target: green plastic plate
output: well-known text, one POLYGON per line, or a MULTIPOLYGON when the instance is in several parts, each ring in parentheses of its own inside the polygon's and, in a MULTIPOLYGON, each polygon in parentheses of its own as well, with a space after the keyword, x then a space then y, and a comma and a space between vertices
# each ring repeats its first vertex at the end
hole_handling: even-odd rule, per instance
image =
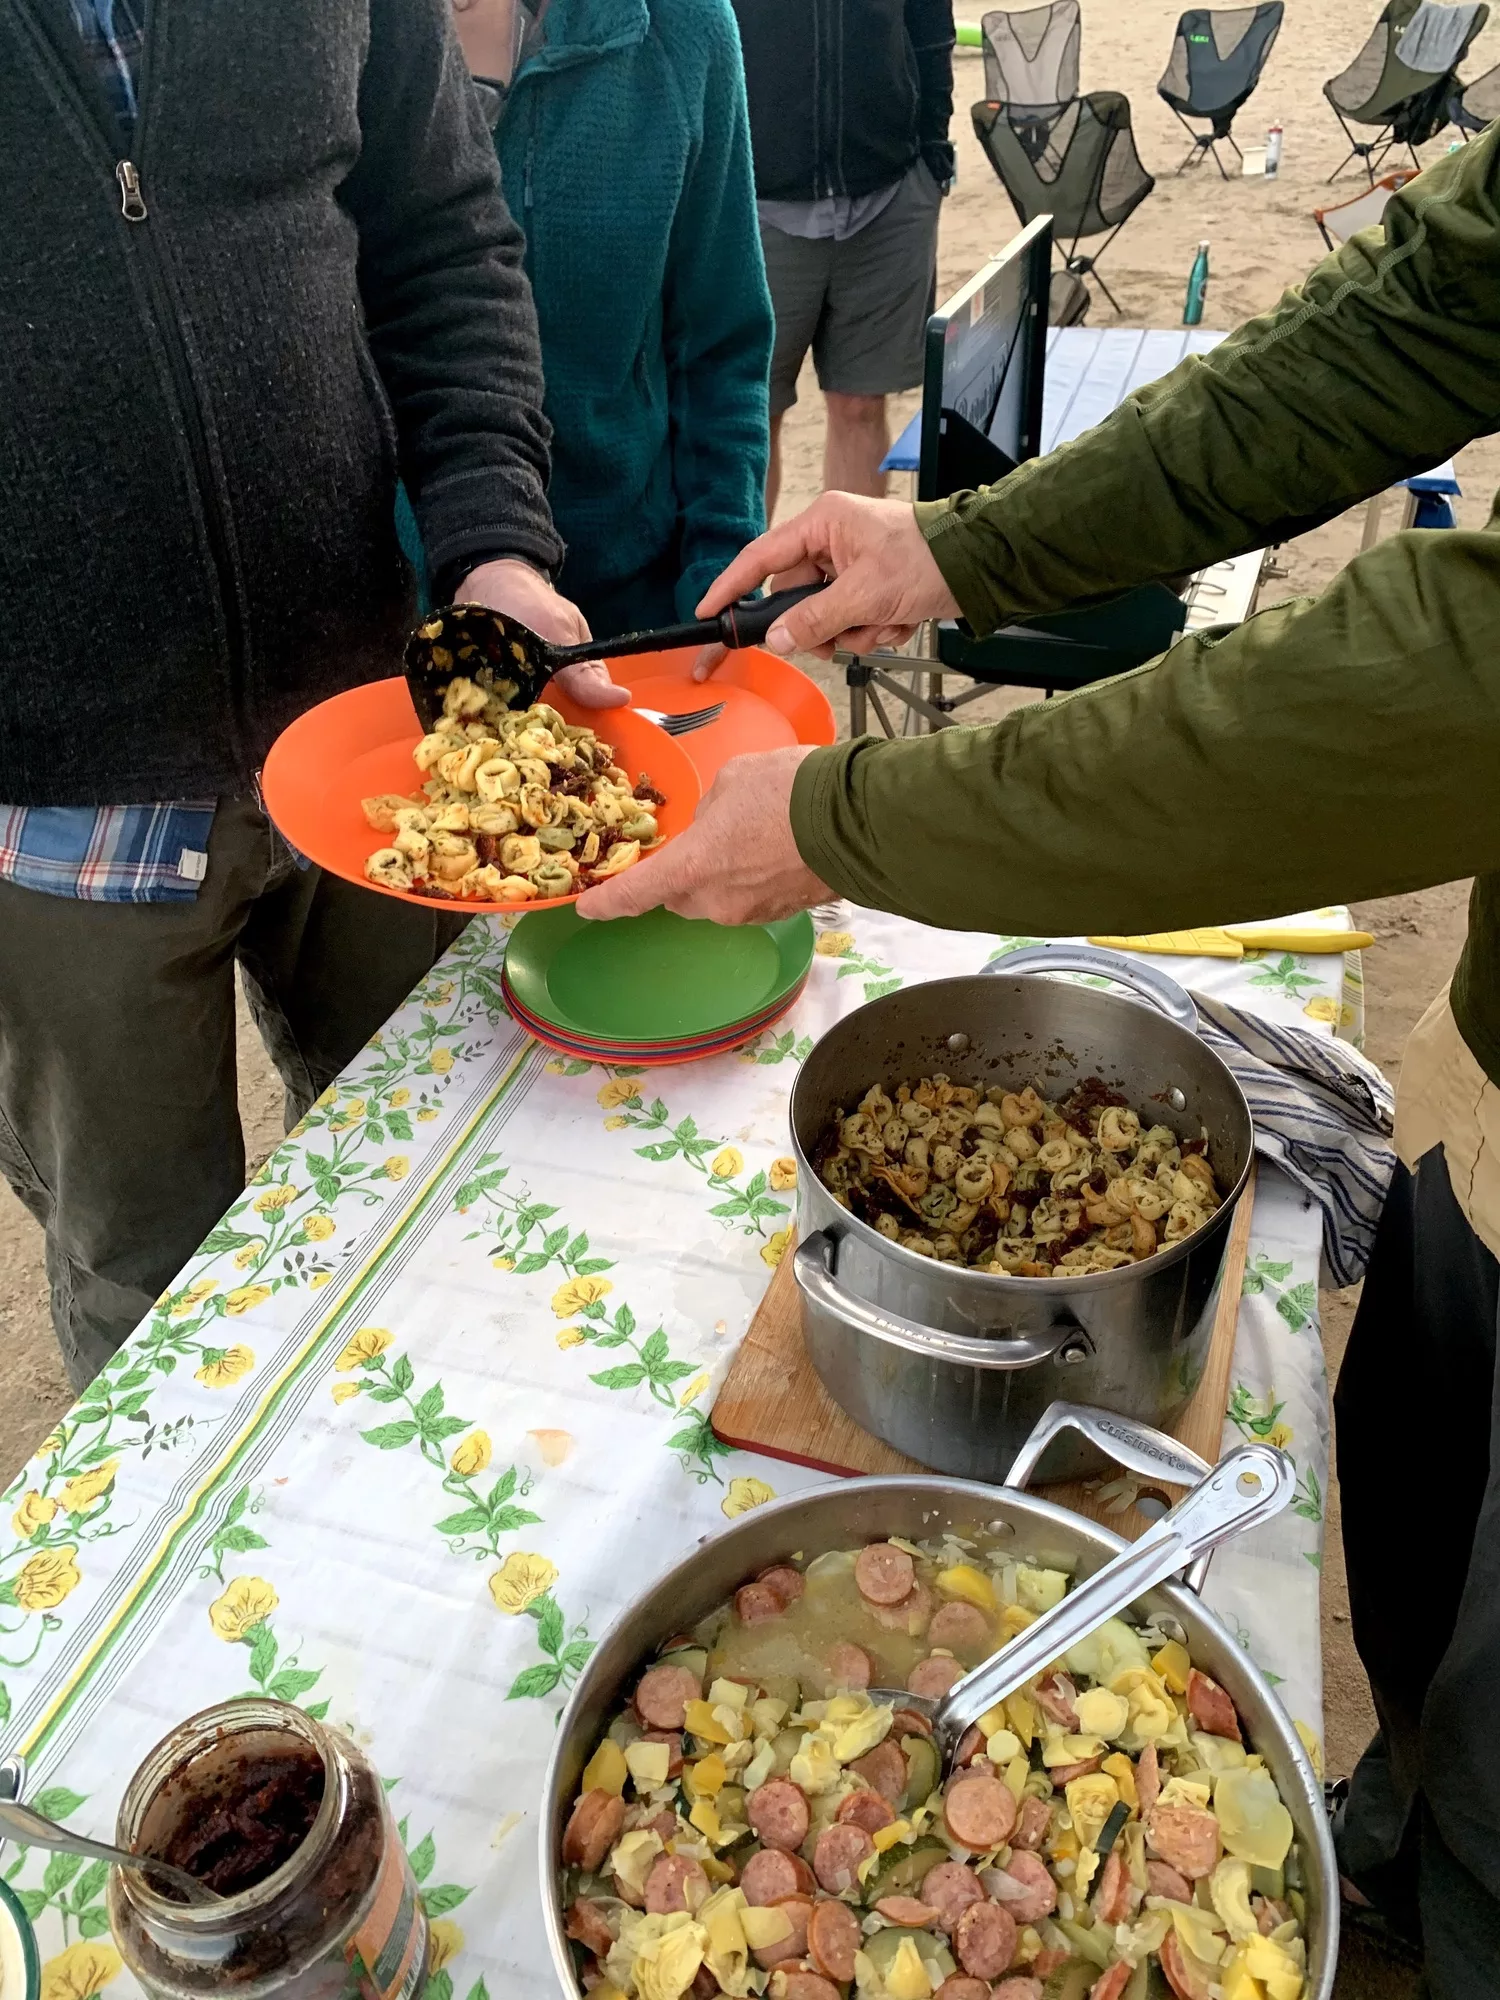
POLYGON ((632 1043, 710 1034, 733 1027, 788 994, 809 970, 815 942, 812 921, 806 913, 773 924, 730 927, 681 918, 663 910, 612 922, 584 921, 570 905, 525 916, 512 932, 506 958, 509 981, 519 1002, 541 1021, 574 1033, 632 1043))

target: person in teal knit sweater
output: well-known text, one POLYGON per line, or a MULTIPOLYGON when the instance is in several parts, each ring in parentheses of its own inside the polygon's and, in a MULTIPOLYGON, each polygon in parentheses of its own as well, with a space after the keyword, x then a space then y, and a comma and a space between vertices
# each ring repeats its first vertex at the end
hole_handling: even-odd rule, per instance
POLYGON ((568 552, 559 584, 600 635, 690 618, 709 581, 761 530, 768 449, 768 375, 774 325, 759 240, 744 80, 736 21, 728 0, 481 0, 454 0, 455 22, 475 76, 498 92, 497 146, 507 201, 527 240, 526 264, 539 315, 548 415, 555 429, 550 503, 568 552))

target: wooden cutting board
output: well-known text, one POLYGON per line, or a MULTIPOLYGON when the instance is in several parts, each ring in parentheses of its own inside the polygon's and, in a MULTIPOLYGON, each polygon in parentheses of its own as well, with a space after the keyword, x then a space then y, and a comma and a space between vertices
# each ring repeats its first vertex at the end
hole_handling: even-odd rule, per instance
MULTIPOLYGON (((846 1476, 926 1471, 919 1463, 879 1441, 855 1423, 828 1395, 808 1358, 802 1338, 800 1297, 792 1273, 792 1247, 789 1243, 714 1406, 710 1424, 726 1443, 846 1476)), ((1196 1394, 1169 1429, 1177 1439, 1212 1464, 1220 1457, 1223 1423, 1230 1387, 1237 1319, 1252 1222, 1255 1182, 1254 1170, 1231 1227, 1218 1306, 1203 1374, 1196 1394)), ((1102 1502, 1096 1497, 1097 1481, 1050 1484, 1046 1497, 1086 1515, 1129 1539, 1143 1532, 1150 1520, 1133 1506, 1117 1512, 1118 1495, 1102 1502)), ((1159 1491, 1172 1500, 1182 1489, 1162 1485, 1159 1491)))

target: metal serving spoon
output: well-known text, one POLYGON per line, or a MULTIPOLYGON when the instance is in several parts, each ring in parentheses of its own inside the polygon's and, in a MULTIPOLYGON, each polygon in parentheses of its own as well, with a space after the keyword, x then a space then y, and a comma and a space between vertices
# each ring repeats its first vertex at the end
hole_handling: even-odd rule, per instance
POLYGON ((223 1899, 186 1872, 170 1864, 76 1834, 13 1799, 0 1799, 0 1835, 30 1846, 87 1857, 155 1876, 174 1887, 187 1902, 197 1905, 215 1904, 223 1899))
POLYGON ((917 1711, 930 1720, 944 1778, 950 1773, 957 1748, 966 1731, 1004 1699, 1152 1587, 1204 1557, 1221 1542, 1280 1513, 1294 1497, 1296 1478, 1293 1462, 1281 1451, 1262 1444, 1247 1444, 1228 1454, 1189 1492, 1137 1540, 939 1698, 885 1688, 871 1688, 870 1699, 917 1711))
POLYGON ((820 583, 734 604, 714 618, 566 646, 549 642, 518 621, 488 607, 468 603, 435 609, 408 638, 404 656, 405 675, 423 729, 431 731, 441 715, 445 691, 456 676, 468 677, 517 708, 531 707, 552 675, 573 664, 715 643, 735 650, 760 643, 782 614, 827 586, 820 583))

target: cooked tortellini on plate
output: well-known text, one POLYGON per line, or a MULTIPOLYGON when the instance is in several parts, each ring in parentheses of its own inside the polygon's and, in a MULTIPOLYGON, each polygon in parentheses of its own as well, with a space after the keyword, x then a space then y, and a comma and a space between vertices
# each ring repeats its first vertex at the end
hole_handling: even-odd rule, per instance
POLYGON ((1064 1103, 1047 1103, 1033 1086, 1018 1092, 967 1087, 936 1074, 893 1091, 874 1084, 851 1113, 840 1113, 824 1136, 816 1161, 819 1176, 839 1203, 890 1240, 920 1254, 1000 1275, 1063 1277, 1102 1273, 1141 1261, 1196 1232, 1221 1207, 1221 1194, 1202 1141, 1182 1141, 1168 1126, 1148 1123, 1094 1079, 1064 1103))
POLYGON ((372 796, 362 802, 368 825, 390 839, 365 864, 366 877, 379 885, 435 899, 519 903, 566 897, 622 872, 661 841, 656 816, 664 800, 643 774, 635 784, 615 761, 612 747, 545 704, 513 712, 476 683, 459 677, 447 688, 442 719, 413 752, 423 782, 419 793, 372 796))

